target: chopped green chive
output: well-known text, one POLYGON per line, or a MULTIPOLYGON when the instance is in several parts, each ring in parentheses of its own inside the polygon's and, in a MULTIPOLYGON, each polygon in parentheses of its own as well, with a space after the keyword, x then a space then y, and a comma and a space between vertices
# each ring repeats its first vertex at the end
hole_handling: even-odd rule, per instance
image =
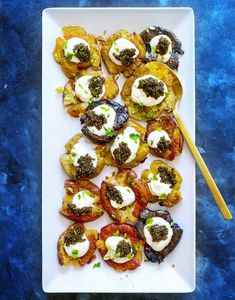
POLYGON ((72 251, 72 256, 74 259, 78 258, 78 250, 74 249, 72 251))
POLYGON ((101 262, 98 262, 93 265, 93 269, 96 268, 100 268, 101 266, 101 262))
POLYGON ((113 235, 115 236, 119 236, 119 230, 116 230, 113 235))
POLYGON ((164 193, 160 195, 159 198, 160 200, 161 198, 161 200, 166 198, 168 196, 164 193))
POLYGON ((113 132, 111 129, 104 127, 105 133, 107 137, 112 137, 114 133, 113 132))
POLYGON ((146 224, 152 224, 153 223, 153 219, 152 218, 148 218, 146 221, 146 224))
POLYGON ((72 59, 73 55, 72 53, 68 53, 66 57, 68 61, 69 60, 70 61, 72 59))
POLYGON ((137 143, 140 137, 140 135, 135 133, 132 133, 128 136, 136 143, 137 143))
POLYGON ((153 111, 149 111, 147 114, 147 118, 149 118, 149 119, 154 117, 154 112, 153 111))
POLYGON ((96 213, 100 213, 98 214, 103 213, 103 210, 101 209, 96 209, 96 213))
POLYGON ((103 106, 100 107, 100 108, 105 111, 106 111, 106 112, 110 110, 110 108, 107 108, 103 106))
POLYGON ((170 224, 171 227, 173 227, 175 223, 173 222, 175 221, 171 221, 170 224))
POLYGON ((116 217, 116 215, 115 214, 111 214, 111 217, 115 219, 116 217))
POLYGON ((159 127, 157 127, 156 130, 160 132, 163 130, 159 127))

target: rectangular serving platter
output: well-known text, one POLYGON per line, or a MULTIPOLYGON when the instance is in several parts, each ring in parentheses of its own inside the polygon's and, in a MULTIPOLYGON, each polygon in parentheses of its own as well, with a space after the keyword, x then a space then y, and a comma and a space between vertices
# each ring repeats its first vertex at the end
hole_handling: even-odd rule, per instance
MULTIPOLYGON (((106 37, 122 28, 124 28, 131 32, 135 31, 139 33, 148 26, 158 25, 173 31, 181 41, 185 54, 181 57, 178 75, 182 82, 184 88, 184 92, 179 111, 193 139, 195 135, 195 69, 194 46, 194 15, 191 8, 48 8, 43 11, 42 22, 42 127, 42 278, 43 291, 48 292, 66 292, 149 293, 163 293, 190 292, 195 289, 195 163, 186 144, 181 155, 170 163, 178 169, 184 179, 181 188, 183 199, 178 205, 169 210, 173 218, 184 230, 183 236, 178 246, 160 265, 144 261, 144 256, 142 264, 137 270, 121 273, 115 271, 105 264, 97 251, 95 261, 82 268, 76 268, 71 266, 61 267, 57 260, 57 241, 59 236, 72 222, 59 215, 58 211, 61 205, 64 194, 64 182, 67 178, 59 162, 59 157, 64 151, 64 145, 72 136, 80 131, 80 124, 79 120, 68 115, 62 104, 61 95, 55 92, 55 87, 64 86, 67 80, 58 64, 53 59, 52 54, 56 37, 62 36, 61 27, 68 25, 82 25, 88 32, 98 35, 106 31, 106 37), (93 269, 93 263, 101 261, 101 267, 93 269)), ((106 214, 97 220, 86 224, 86 227, 99 229, 106 224, 111 223, 110 218, 106 214)), ((98 185, 115 169, 110 167, 105 167, 100 175, 92 181, 98 185)), ((148 159, 134 170, 140 175, 142 170, 149 166, 154 157, 149 155, 148 159)), ((121 76, 118 82, 120 89, 124 80, 121 76)), ((159 208, 155 203, 151 208, 159 208)), ((120 96, 117 100, 121 102, 120 96)))

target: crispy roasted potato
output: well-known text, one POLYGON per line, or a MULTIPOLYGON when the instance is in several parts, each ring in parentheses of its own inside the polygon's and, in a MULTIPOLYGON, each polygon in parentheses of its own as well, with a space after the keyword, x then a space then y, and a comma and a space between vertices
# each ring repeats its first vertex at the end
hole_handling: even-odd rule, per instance
POLYGON ((52 54, 53 54, 55 61, 60 64, 65 75, 69 78, 73 78, 79 74, 80 70, 85 69, 89 67, 100 68, 101 62, 101 56, 100 51, 95 38, 93 34, 87 33, 83 27, 77 26, 67 26, 62 28, 63 38, 60 37, 56 39, 56 45, 54 50, 52 54), (67 60, 64 54, 64 47, 67 40, 74 37, 82 38, 89 44, 90 48, 90 61, 86 62, 75 63, 67 60))
POLYGON ((135 229, 132 225, 124 224, 119 225, 115 224, 110 224, 105 226, 101 229, 101 231, 99 237, 99 239, 96 244, 99 251, 102 257, 106 256, 107 250, 107 246, 106 248, 105 242, 107 238, 114 235, 118 232, 119 236, 124 236, 128 239, 129 239, 131 244, 134 248, 136 252, 134 256, 130 261, 123 263, 117 263, 113 261, 110 259, 105 261, 108 265, 117 271, 122 272, 128 270, 133 270, 139 267, 142 261, 142 255, 143 241, 139 239, 136 235, 136 233, 135 229))
POLYGON ((103 211, 100 200, 100 190, 96 185, 89 181, 77 180, 68 180, 65 182, 65 186, 66 194, 63 200, 63 203, 61 208, 59 211, 60 214, 69 219, 75 222, 82 223, 93 221, 103 215, 103 211), (91 212, 83 213, 79 213, 72 211, 69 207, 75 194, 83 190, 87 190, 93 194, 94 196, 94 201, 91 212))
POLYGON ((102 45, 101 52, 102 58, 106 66, 109 73, 112 74, 116 74, 123 73, 125 77, 129 77, 142 63, 142 62, 145 58, 145 52, 146 54, 145 46, 140 36, 136 33, 128 33, 128 31, 124 29, 122 29, 117 32, 111 35, 107 40, 102 42, 103 46, 102 45), (139 51, 139 55, 138 56, 131 65, 127 66, 120 66, 116 64, 110 59, 109 54, 110 49, 112 46, 113 42, 120 38, 124 38, 128 40, 134 44, 139 51))
POLYGON ((96 242, 98 239, 98 232, 95 230, 87 230, 84 226, 83 224, 78 223, 74 223, 74 224, 67 228, 60 236, 57 245, 57 252, 59 264, 63 266, 67 265, 71 263, 72 265, 77 267, 81 266, 81 267, 88 263, 89 263, 95 258, 94 255, 96 248, 96 242), (85 233, 86 236, 90 243, 89 249, 87 253, 81 257, 75 259, 69 256, 64 249, 64 239, 67 233, 72 232, 76 227, 80 227, 85 233))
POLYGON ((136 156, 134 160, 128 163, 122 164, 124 165, 119 165, 113 157, 111 151, 109 151, 106 155, 106 164, 111 166, 115 166, 124 169, 129 169, 135 167, 141 163, 143 163, 148 155, 149 149, 148 145, 143 139, 146 132, 146 129, 138 123, 132 120, 129 120, 126 125, 123 129, 118 132, 121 133, 128 127, 132 127, 139 133, 140 137, 140 141, 139 148, 137 152, 136 156))
POLYGON ((152 55, 151 50, 150 41, 156 36, 161 35, 165 35, 169 37, 171 41, 172 45, 172 52, 170 58, 165 64, 167 64, 170 68, 174 70, 178 70, 179 62, 179 54, 184 54, 184 52, 182 49, 182 45, 180 41, 173 32, 163 28, 159 26, 153 26, 146 28, 142 33, 141 31, 140 35, 145 44, 146 48, 146 55, 147 61, 152 61, 156 60, 154 56, 152 55))
POLYGON ((154 194, 153 196, 149 188, 150 198, 149 202, 159 202, 160 206, 172 207, 178 203, 182 198, 182 196, 180 190, 180 186, 182 182, 182 178, 178 171, 174 168, 171 166, 160 160, 156 160, 151 163, 150 168, 149 170, 143 170, 141 176, 142 181, 148 184, 150 180, 149 176, 153 175, 157 175, 159 172, 159 167, 163 167, 170 171, 174 171, 173 172, 175 176, 176 182, 170 194, 165 197, 164 199, 159 199, 161 198, 155 195, 154 194))
POLYGON ((152 121, 149 121, 147 125, 147 129, 145 137, 146 141, 150 133, 158 129, 159 128, 167 132, 168 135, 171 140, 171 142, 166 150, 162 152, 156 150, 149 145, 149 150, 152 155, 163 158, 167 160, 172 160, 182 152, 184 139, 181 132, 175 121, 169 116, 162 116, 157 119, 152 121))
POLYGON ((123 99, 131 117, 135 118, 134 119, 146 121, 154 119, 159 116, 165 111, 170 113, 174 109, 176 101, 177 101, 174 90, 175 84, 179 81, 176 81, 176 77, 174 77, 173 73, 170 73, 168 69, 162 64, 158 62, 150 62, 136 70, 130 78, 126 79, 121 92, 122 99, 123 99), (132 86, 135 80, 140 77, 145 75, 153 75, 157 77, 165 83, 167 87, 169 94, 162 102, 157 105, 151 106, 141 106, 137 103, 133 102, 131 96, 132 86))
POLYGON ((132 223, 136 222, 140 213, 142 209, 146 207, 148 203, 150 195, 146 183, 142 182, 141 180, 137 179, 137 176, 135 172, 130 170, 123 170, 118 172, 110 177, 106 177, 106 180, 102 182, 101 187, 101 191, 100 195, 101 199, 101 203, 103 207, 107 212, 114 222, 119 223, 132 223), (122 208, 118 209, 114 208, 111 204, 110 201, 106 195, 106 191, 108 184, 113 186, 118 185, 123 186, 127 186, 131 188, 135 194, 135 201, 131 204, 122 208))
MULTIPOLYGON (((75 117, 79 117, 84 114, 85 110, 88 105, 88 103, 84 102, 77 97, 75 93, 75 80, 71 79, 65 84, 63 94, 63 103, 66 108, 67 108, 67 112, 72 116, 75 117)), ((105 78, 104 87, 105 85, 105 93, 102 99, 111 100, 116 97, 119 91, 119 89, 118 85, 114 76, 110 76, 105 78)), ((101 76, 103 72, 91 68, 87 68, 89 69, 82 70, 77 78, 81 77, 82 76, 101 76)))
POLYGON ((105 164, 105 146, 98 145, 94 145, 95 150, 97 155, 98 161, 95 171, 92 175, 81 178, 82 177, 78 178, 77 172, 75 167, 71 162, 71 158, 70 153, 73 146, 74 145, 79 142, 79 140, 84 136, 80 133, 76 135, 64 146, 67 152, 67 153, 61 155, 60 157, 60 161, 66 173, 73 179, 81 179, 86 180, 98 176, 99 174, 102 170, 105 164))
POLYGON ((153 250, 151 246, 146 243, 145 243, 144 247, 144 251, 146 256, 151 262, 160 264, 165 258, 167 256, 173 251, 180 241, 183 234, 183 231, 179 225, 175 223, 171 217, 169 212, 165 210, 156 210, 154 211, 149 209, 145 209, 141 212, 140 216, 140 220, 134 225, 137 230, 138 235, 141 239, 145 240, 144 229, 145 224, 146 226, 146 220, 150 218, 157 217, 163 218, 163 219, 169 223, 173 231, 173 234, 170 243, 164 248, 160 251, 157 251, 153 250))

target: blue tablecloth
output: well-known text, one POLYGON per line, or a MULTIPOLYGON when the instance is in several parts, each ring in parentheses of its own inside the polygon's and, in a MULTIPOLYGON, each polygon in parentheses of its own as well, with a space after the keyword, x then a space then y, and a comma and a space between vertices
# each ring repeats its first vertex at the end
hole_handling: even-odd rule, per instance
MULTIPOLYGON (((235 174, 234 166, 235 154, 234 116, 235 106, 234 72, 235 50, 234 42, 235 4, 233 0, 197 1, 155 1, 151 0, 135 2, 131 0, 119 1, 68 1, 64 0, 58 1, 9 1, 1 0, 1 92, 0 113, 1 147, 0 173, 1 219, 0 294, 0 299, 44 299, 48 296, 42 291, 41 284, 41 13, 43 8, 59 6, 156 6, 189 6, 194 9, 196 24, 196 132, 197 144, 234 216, 235 174)), ((172 295, 167 294, 126 296, 101 295, 99 299, 210 299, 217 300, 234 299, 235 238, 234 221, 225 222, 220 214, 208 189, 199 171, 197 169, 197 285, 195 293, 172 295)), ((49 299, 75 299, 76 295, 67 295, 62 298, 50 295, 49 299)), ((78 295, 76 299, 91 299, 94 295, 78 295)))

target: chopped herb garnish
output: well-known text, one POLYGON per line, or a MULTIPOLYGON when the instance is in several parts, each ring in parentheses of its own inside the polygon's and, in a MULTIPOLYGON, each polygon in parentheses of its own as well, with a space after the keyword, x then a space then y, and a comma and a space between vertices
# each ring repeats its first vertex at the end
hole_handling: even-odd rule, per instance
POLYGON ((166 198, 168 196, 164 193, 160 195, 159 198, 160 199, 162 200, 166 198))
POLYGON ((166 92, 165 95, 166 98, 170 93, 171 92, 166 92))
POLYGON ((70 61, 72 59, 73 55, 72 53, 68 53, 66 57, 68 61, 69 60, 70 61))
POLYGON ((159 127, 157 127, 156 130, 160 132, 163 130, 159 127))
POLYGON ((63 87, 58 87, 54 90, 58 93, 63 93, 64 89, 63 87))
POLYGON ((116 215, 115 214, 111 214, 112 218, 116 218, 116 215))
POLYGON ((119 230, 116 230, 113 235, 115 236, 119 236, 119 230))
POLYGON ((152 224, 153 223, 153 219, 152 218, 148 218, 146 221, 146 224, 152 224))
POLYGON ((139 105, 143 107, 144 105, 144 103, 142 102, 138 102, 139 105))
POLYGON ((103 210, 101 209, 96 209, 96 213, 103 213, 103 210))
POLYGON ((149 111, 147 114, 147 118, 149 118, 149 119, 154 117, 154 112, 153 111, 149 111))
POLYGON ((95 196, 95 195, 91 193, 91 192, 87 190, 83 190, 83 193, 88 196, 94 198, 95 196))
POLYGON ((106 111, 106 112, 110 110, 110 108, 107 108, 104 106, 99 107, 104 111, 106 111))
POLYGON ((74 259, 78 258, 78 250, 74 249, 72 251, 72 256, 74 259))
POLYGON ((173 227, 175 223, 173 222, 175 221, 171 221, 170 224, 171 227, 173 227))
POLYGON ((112 137, 114 133, 113 132, 111 129, 104 127, 105 133, 107 137, 112 137))
POLYGON ((131 193, 131 190, 129 189, 127 189, 127 192, 131 193))
POLYGON ((96 268, 100 268, 101 266, 101 262, 98 262, 93 265, 93 269, 96 268))
POLYGON ((67 41, 63 46, 64 51, 66 48, 67 50, 67 41))
POLYGON ((140 137, 140 135, 135 133, 132 133, 128 136, 136 143, 137 143, 140 137))

